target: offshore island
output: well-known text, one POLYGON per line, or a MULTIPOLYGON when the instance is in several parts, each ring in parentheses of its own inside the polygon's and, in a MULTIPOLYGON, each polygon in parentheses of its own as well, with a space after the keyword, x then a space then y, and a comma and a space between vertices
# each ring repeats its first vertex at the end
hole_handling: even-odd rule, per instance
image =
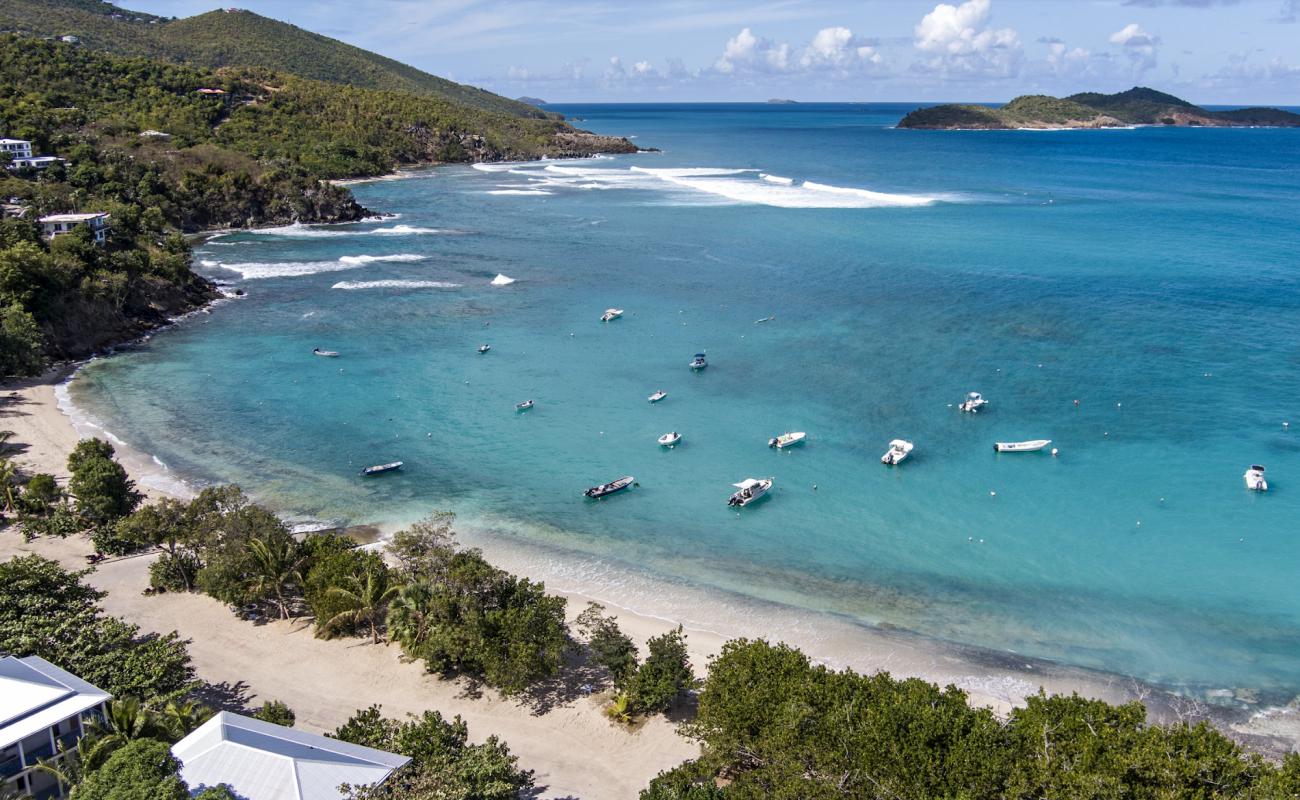
POLYGON ((907 114, 898 124, 899 128, 944 130, 1085 129, 1143 126, 1202 127, 1300 127, 1300 115, 1274 108, 1259 107, 1217 111, 1211 111, 1174 96, 1145 87, 1135 87, 1126 91, 1109 95, 1092 92, 1080 93, 1061 98, 1044 95, 1022 95, 999 107, 971 104, 947 104, 918 109, 907 114))

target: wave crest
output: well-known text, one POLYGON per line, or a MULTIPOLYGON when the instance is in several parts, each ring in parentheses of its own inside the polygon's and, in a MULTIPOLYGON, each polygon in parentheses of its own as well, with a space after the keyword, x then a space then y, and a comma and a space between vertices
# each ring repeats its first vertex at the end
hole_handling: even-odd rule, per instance
POLYGON ((331 289, 350 290, 379 289, 385 288, 402 289, 450 289, 459 288, 462 284, 439 281, 405 280, 378 280, 376 281, 342 281, 334 284, 331 289))

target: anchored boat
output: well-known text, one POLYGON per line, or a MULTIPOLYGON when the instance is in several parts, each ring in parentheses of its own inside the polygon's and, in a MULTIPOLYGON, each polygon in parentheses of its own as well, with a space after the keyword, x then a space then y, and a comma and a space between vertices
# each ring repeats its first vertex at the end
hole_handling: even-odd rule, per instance
POLYGON ((1249 469, 1245 472, 1243 476, 1246 488, 1255 491, 1266 492, 1269 488, 1264 476, 1266 468, 1262 465, 1251 465, 1249 469))
POLYGON ((624 476, 613 481, 590 488, 584 492, 585 497, 596 499, 625 490, 633 485, 635 481, 634 476, 624 476))
POLYGON ((667 397, 667 392, 659 389, 647 398, 650 403, 656 403, 667 397))
POLYGON ((491 350, 491 345, 487 344, 481 344, 477 350, 478 354, 485 354, 491 350))
POLYGON ((331 358, 339 357, 339 351, 323 350, 319 348, 313 348, 313 354, 317 356, 331 358))
POLYGON ((1051 444, 1051 440, 1030 440, 1019 442, 998 442, 994 444, 995 452, 1024 452, 1039 451, 1051 444))
POLYGON ((533 408, 534 404, 534 400, 529 399, 520 403, 517 403, 515 407, 517 411, 525 411, 533 408))
POLYGON ((899 439, 895 439, 890 442, 889 448, 885 454, 881 458, 882 463, 889 465, 897 465, 907 458, 913 450, 914 446, 912 442, 899 439))
POLYGON ((705 353, 696 353, 689 365, 692 370, 697 371, 702 370, 708 366, 706 355, 705 353))
POLYGON ((672 447, 681 441, 682 435, 677 432, 669 432, 659 437, 657 441, 660 446, 672 447))
POLYGON ((802 444, 806 438, 806 432, 786 432, 776 437, 769 439, 768 446, 778 450, 802 444))
POLYGON ((733 484, 738 490, 729 497, 728 505, 734 507, 744 507, 766 496, 772 487, 773 479, 761 479, 747 478, 740 482, 733 484))
POLYGON ((959 407, 962 412, 974 413, 988 404, 988 401, 978 392, 969 392, 965 400, 961 403, 959 407))
POLYGON ((601 319, 602 322, 609 322, 619 318, 624 314, 624 310, 616 308, 609 308, 602 314, 601 319))
POLYGON ((366 476, 370 476, 384 473, 401 469, 404 463, 400 461, 396 461, 390 463, 366 467, 361 471, 361 475, 366 476))

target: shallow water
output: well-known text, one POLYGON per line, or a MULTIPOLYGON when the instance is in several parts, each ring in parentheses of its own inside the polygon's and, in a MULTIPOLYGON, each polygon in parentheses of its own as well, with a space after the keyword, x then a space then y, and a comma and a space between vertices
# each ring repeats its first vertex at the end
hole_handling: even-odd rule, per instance
MULTIPOLYGON (((954 133, 893 130, 906 106, 571 106, 585 128, 635 136, 664 153, 582 161, 452 168, 353 187, 363 204, 401 217, 333 228, 295 228, 220 236, 198 249, 203 271, 248 293, 119 357, 93 362, 71 387, 74 401, 115 433, 195 481, 236 481, 291 515, 329 520, 399 522, 445 507, 509 536, 748 595, 947 639, 1141 677, 1175 688, 1249 687, 1276 701, 1300 692, 1300 413, 1300 264, 1300 132, 1283 130, 1161 130, 954 133), (774 475, 775 496, 739 514, 725 505, 732 481, 774 475), (993 454, 994 440, 1051 438, 1061 454, 993 454), (599 503, 583 502, 581 490, 627 473, 641 486, 599 503), (915 440, 913 458, 891 470, 878 460, 893 437, 915 440), (1266 463, 1273 492, 1245 492, 1241 474, 1250 463, 1266 463), (809 432, 807 445, 779 454, 765 440, 788 429, 809 432), (970 389, 991 399, 988 412, 963 416, 952 406, 970 389), (361 480, 362 465, 404 459, 402 472, 361 480), (685 435, 671 452, 654 444, 669 429, 685 435), (711 366, 697 375, 686 362, 703 349, 711 366), (597 321, 610 305, 628 310, 620 321, 597 321), (313 358, 312 347, 342 351, 339 359, 313 358), (670 397, 652 406, 645 396, 662 387, 670 397)), ((672 613, 670 597, 643 597, 638 607, 672 613)))

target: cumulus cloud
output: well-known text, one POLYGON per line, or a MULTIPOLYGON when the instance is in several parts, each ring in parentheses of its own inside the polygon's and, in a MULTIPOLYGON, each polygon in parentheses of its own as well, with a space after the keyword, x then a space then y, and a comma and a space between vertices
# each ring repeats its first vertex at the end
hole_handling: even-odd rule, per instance
POLYGON ((1018 33, 1012 28, 994 28, 988 25, 991 12, 991 0, 968 0, 960 5, 938 4, 915 27, 914 43, 916 48, 930 57, 921 66, 952 76, 1008 76, 1015 73, 1024 57, 1018 33))
POLYGON ((1109 37, 1111 43, 1120 47, 1128 59, 1134 76, 1139 78, 1157 64, 1157 47, 1160 42, 1159 37, 1144 30, 1136 23, 1130 23, 1109 37))
POLYGON ((820 30, 807 45, 798 50, 790 44, 757 36, 747 27, 726 42, 722 56, 714 63, 713 71, 726 75, 751 73, 788 74, 824 71, 843 75, 881 64, 882 58, 871 41, 857 36, 846 27, 829 27, 820 30))

